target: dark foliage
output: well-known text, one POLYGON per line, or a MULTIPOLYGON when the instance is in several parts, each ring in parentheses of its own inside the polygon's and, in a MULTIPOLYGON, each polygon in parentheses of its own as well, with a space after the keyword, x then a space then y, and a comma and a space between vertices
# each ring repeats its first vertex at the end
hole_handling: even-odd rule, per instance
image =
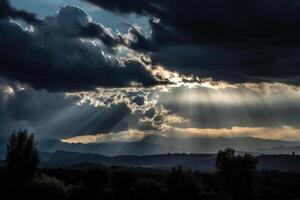
MULTIPOLYGON (((99 176, 97 171, 93 169, 90 172, 99 177, 103 175, 104 170, 107 174, 108 182, 99 188, 99 182, 86 182, 82 180, 90 170, 50 169, 40 169, 38 173, 42 174, 35 177, 32 182, 26 185, 22 193, 22 190, 8 187, 5 168, 0 169, 0 187, 1 199, 16 199, 20 196, 29 199, 57 199, 80 200, 85 199, 96 200, 100 199, 104 200, 117 199, 131 199, 135 200, 146 199, 188 199, 211 200, 228 200, 232 199, 229 193, 223 190, 223 185, 220 181, 220 177, 210 173, 202 173, 195 171, 192 172, 176 168, 173 170, 160 170, 160 173, 153 173, 152 169, 143 169, 135 168, 119 169, 108 167, 99 172, 99 176), (129 184, 121 190, 114 185, 110 184, 113 173, 115 177, 118 174, 124 177, 128 177, 128 174, 134 174, 135 181, 126 182, 129 184), (185 180, 190 184, 196 184, 198 191, 189 188, 180 182, 185 180), (169 183, 171 180, 177 180, 178 182, 169 183), (180 188, 177 192, 173 188, 180 188), (6 196, 10 198, 3 198, 6 196)), ((258 173, 255 177, 256 185, 252 195, 255 200, 291 200, 300 199, 300 173, 269 172, 263 171, 258 173)), ((249 194, 242 195, 242 199, 247 199, 249 194)))

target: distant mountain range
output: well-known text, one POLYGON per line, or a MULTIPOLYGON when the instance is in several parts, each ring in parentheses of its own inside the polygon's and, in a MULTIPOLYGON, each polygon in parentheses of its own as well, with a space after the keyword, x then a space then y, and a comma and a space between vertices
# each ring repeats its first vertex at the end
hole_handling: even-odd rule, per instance
POLYGON ((289 154, 294 153, 298 155, 300 155, 300 146, 274 146, 276 147, 269 148, 257 149, 256 153, 257 152, 264 152, 270 154, 289 154))
MULTIPOLYGON (((222 149, 229 147, 233 148, 239 151, 272 154, 291 154, 294 152, 300 155, 300 142, 294 142, 278 140, 259 139, 259 138, 246 137, 224 138, 226 137, 210 138, 195 137, 189 138, 155 136, 148 136, 140 141, 132 142, 119 142, 105 143, 83 144, 71 144, 62 142, 57 139, 43 139, 39 141, 39 150, 43 152, 48 152, 65 151, 70 152, 91 153, 109 156, 124 155, 150 155, 157 154, 180 153, 193 153, 212 154, 217 152, 222 149)), ((7 140, 3 138, 0 138, 0 151, 5 151, 6 144, 7 140)))
MULTIPOLYGON (((156 155, 138 156, 134 155, 114 156, 110 157, 97 154, 68 152, 62 151, 51 153, 39 152, 42 159, 41 167, 54 168, 83 169, 93 168, 105 166, 112 166, 139 167, 161 169, 170 168, 176 166, 181 166, 184 168, 209 172, 215 170, 215 162, 216 154, 172 154, 156 155)), ((257 168, 260 170, 268 170, 289 171, 300 172, 300 156, 284 155, 261 155, 257 156, 258 162, 257 168)), ((4 166, 4 152, 0 153, 0 166, 4 166)))
POLYGON ((66 152, 60 151, 61 152, 49 153, 42 153, 41 156, 43 161, 42 165, 49 167, 67 167, 74 168, 95 167, 95 165, 100 165, 111 166, 115 165, 119 166, 136 167, 159 168, 168 168, 176 166, 182 166, 186 168, 193 169, 197 169, 203 171, 210 171, 214 169, 215 159, 215 154, 178 154, 151 155, 143 156, 130 155, 118 156, 113 156, 111 157, 94 154, 87 154, 66 152))

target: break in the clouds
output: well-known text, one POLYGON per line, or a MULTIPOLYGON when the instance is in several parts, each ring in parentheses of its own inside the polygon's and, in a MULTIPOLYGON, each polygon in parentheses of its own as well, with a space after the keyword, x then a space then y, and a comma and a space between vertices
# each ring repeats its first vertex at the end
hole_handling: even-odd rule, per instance
POLYGON ((177 70, 188 74, 195 73, 221 80, 225 80, 238 83, 248 81, 254 82, 277 81, 293 84, 299 84, 299 55, 300 51, 299 38, 300 3, 295 0, 280 1, 264 0, 243 1, 237 0, 230 1, 222 0, 203 1, 193 0, 180 0, 175 2, 171 0, 135 0, 131 1, 107 0, 84 0, 116 13, 136 13, 140 15, 149 17, 152 33, 150 37, 142 37, 136 31, 136 49, 143 51, 150 52, 154 63, 162 64, 168 68, 177 70))

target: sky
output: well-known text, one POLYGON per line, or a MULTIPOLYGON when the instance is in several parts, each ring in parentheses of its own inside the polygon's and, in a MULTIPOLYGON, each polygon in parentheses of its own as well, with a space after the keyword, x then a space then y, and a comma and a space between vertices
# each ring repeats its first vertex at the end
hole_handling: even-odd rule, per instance
POLYGON ((208 1, 190 0, 127 0, 1 0, 0 5, 0 136, 5 137, 9 136, 13 130, 26 129, 34 133, 39 138, 56 138, 66 142, 92 143, 122 141, 137 141, 149 135, 156 135, 168 137, 248 137, 300 141, 300 42, 300 3, 296 0, 275 1, 271 0, 212 0, 208 1))

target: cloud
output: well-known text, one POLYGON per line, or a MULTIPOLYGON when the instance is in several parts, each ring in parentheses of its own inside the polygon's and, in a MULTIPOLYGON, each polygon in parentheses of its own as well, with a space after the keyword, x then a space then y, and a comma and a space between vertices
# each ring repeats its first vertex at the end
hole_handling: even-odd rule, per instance
POLYGON ((11 6, 9 0, 1 0, 0 3, 0 19, 10 18, 17 19, 21 19, 25 21, 30 24, 40 24, 41 21, 40 20, 36 18, 35 14, 27 12, 23 10, 18 10, 11 6))
POLYGON ((134 0, 129 2, 114 0, 85 0, 110 11, 123 14, 134 13, 150 17, 149 22, 152 28, 152 33, 150 37, 143 36, 142 32, 134 28, 131 34, 135 39, 131 47, 137 50, 149 52, 154 64, 161 64, 168 68, 188 74, 195 74, 236 83, 249 82, 281 82, 299 85, 299 78, 300 72, 298 67, 300 63, 299 57, 300 51, 299 37, 300 31, 298 24, 300 17, 300 4, 294 0, 289 0, 282 2, 267 0, 239 1, 235 0, 229 1, 223 0, 201 1, 196 0, 176 1, 175 5, 173 0, 134 0))
POLYGON ((160 83, 152 75, 150 71, 141 62, 136 59, 125 56, 118 57, 105 51, 111 45, 110 39, 113 39, 108 30, 99 25, 93 24, 99 28, 99 42, 84 37, 89 35, 83 34, 83 30, 91 25, 90 17, 84 12, 78 8, 66 6, 60 9, 58 13, 54 16, 43 19, 42 24, 32 27, 28 30, 24 30, 15 23, 4 20, 0 20, 0 31, 1 35, 0 42, 0 60, 1 64, 0 75, 7 78, 29 84, 37 89, 46 89, 49 91, 69 91, 92 90, 98 87, 122 87, 129 86, 135 83, 148 87, 160 83))
POLYGON ((149 109, 144 115, 143 117, 139 119, 139 129, 144 130, 157 130, 163 131, 167 128, 174 126, 186 124, 188 124, 189 120, 181 117, 180 114, 174 113, 172 113, 172 110, 167 109, 164 105, 158 104, 152 109, 149 109))

